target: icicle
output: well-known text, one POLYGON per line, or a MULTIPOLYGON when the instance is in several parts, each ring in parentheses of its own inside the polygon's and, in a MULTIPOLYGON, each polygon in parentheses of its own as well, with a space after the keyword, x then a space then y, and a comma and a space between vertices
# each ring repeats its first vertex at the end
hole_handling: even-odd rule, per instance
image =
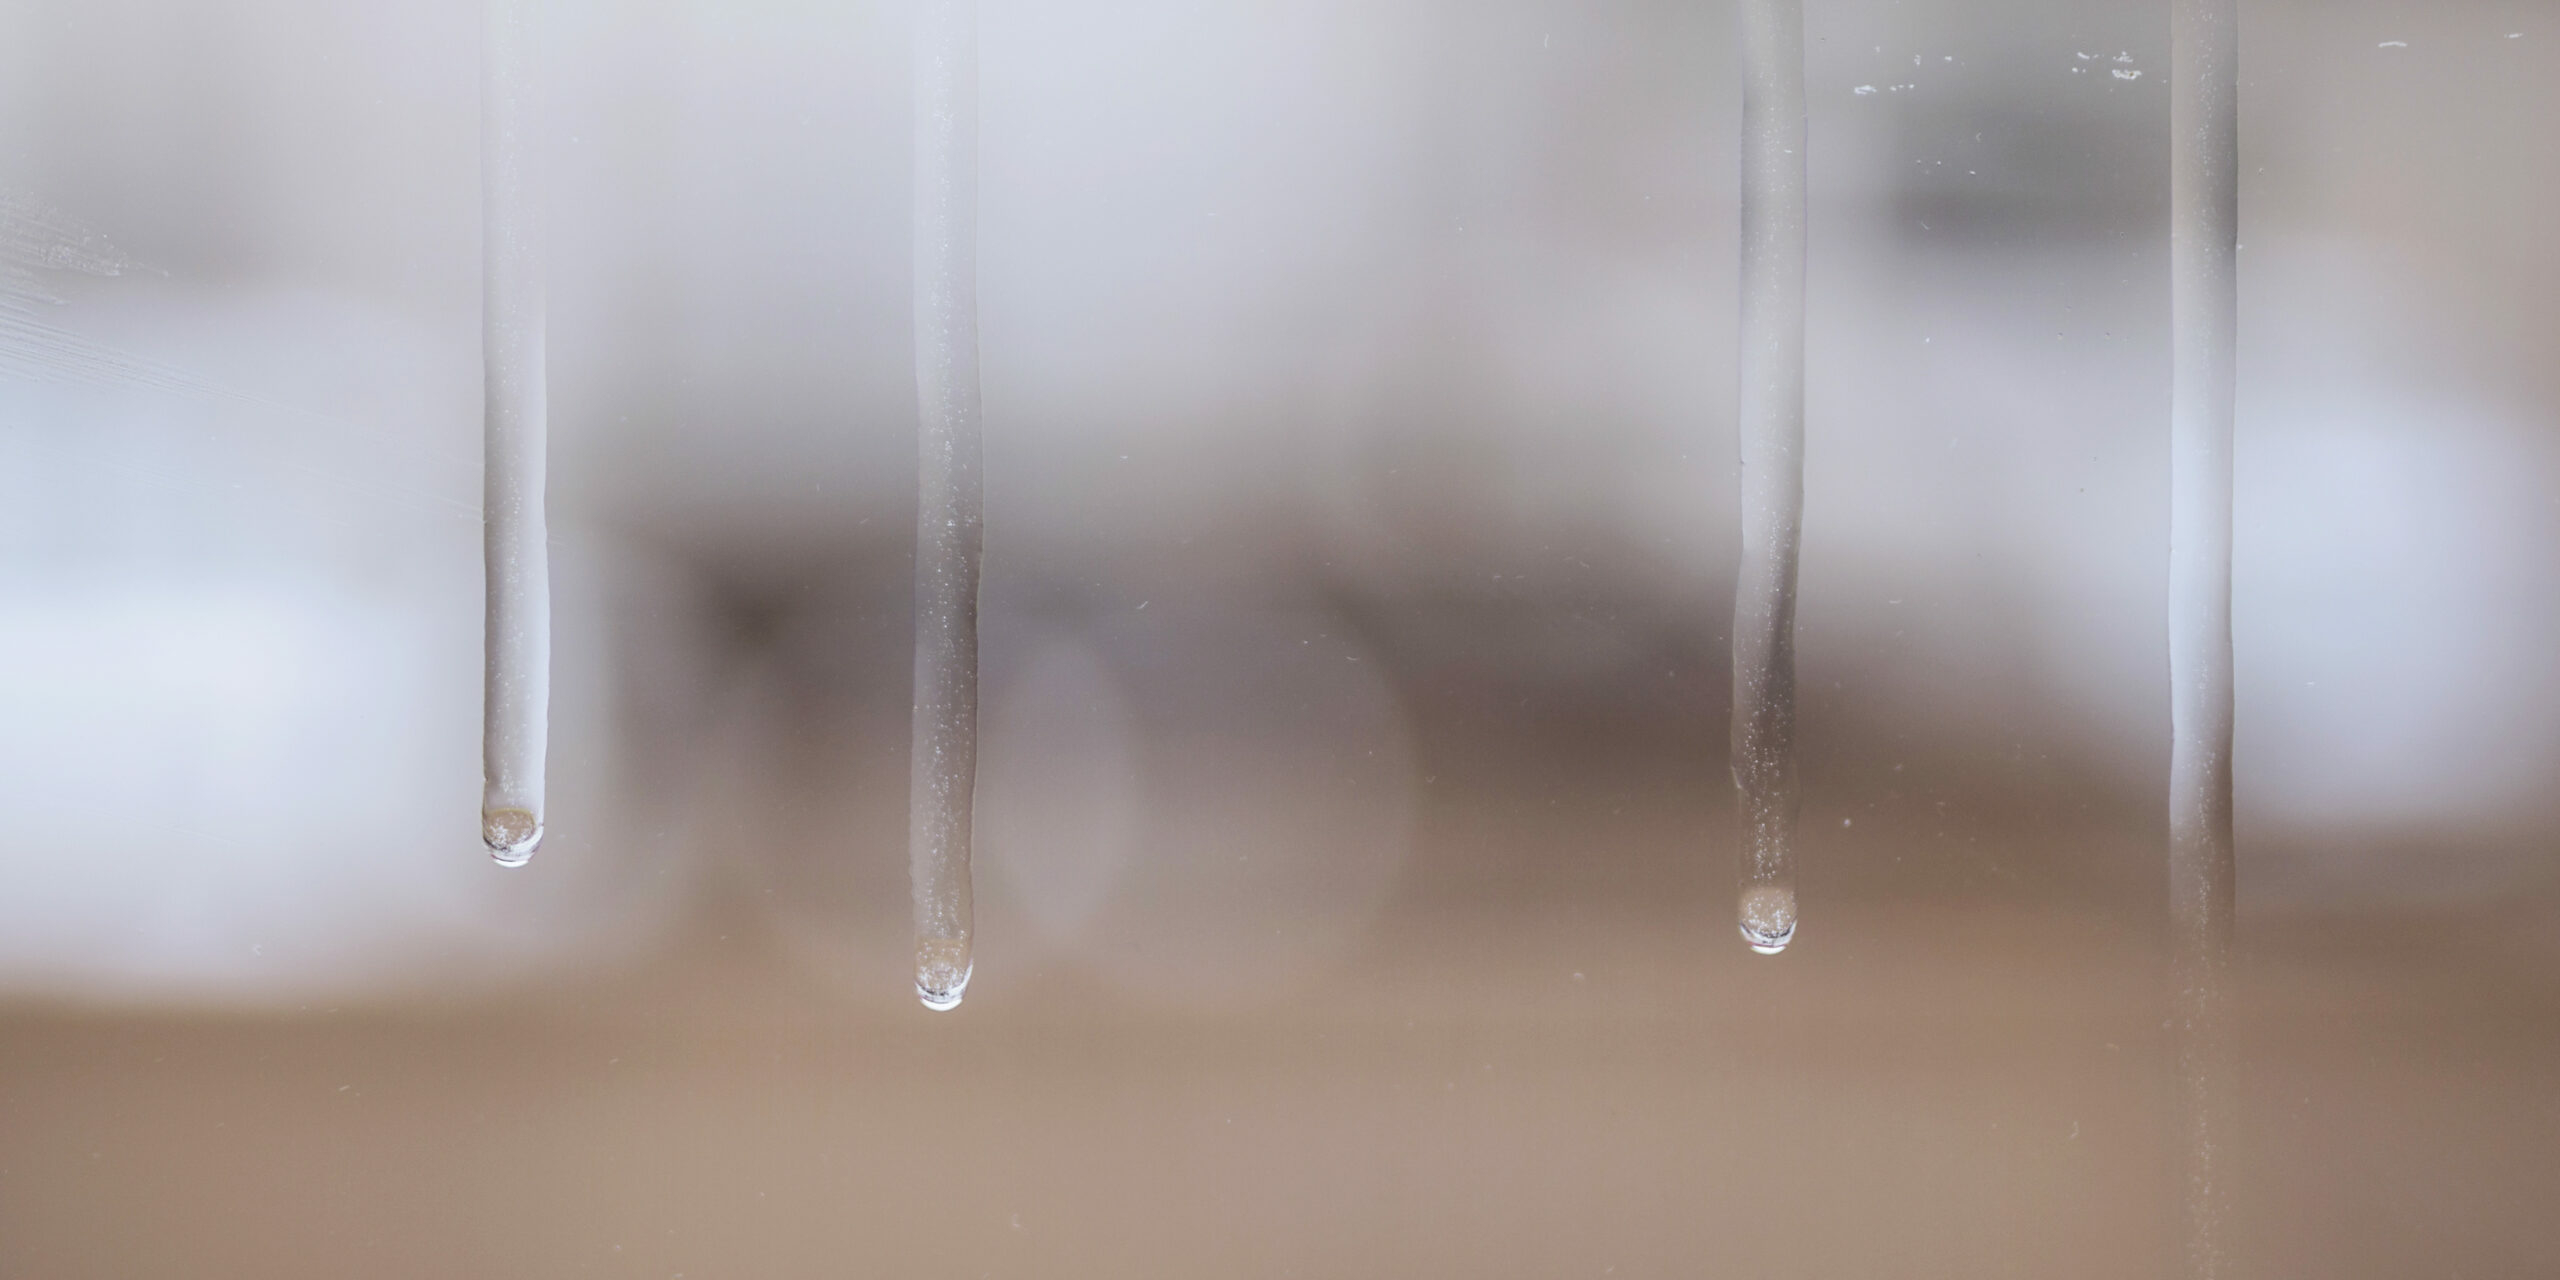
POLYGON ((550 610, 545 509, 546 427, 545 298, 540 228, 541 200, 533 155, 537 126, 533 0, 488 0, 485 8, 482 137, 484 242, 484 544, 486 587, 482 838, 501 866, 523 866, 542 840, 550 650, 550 610))
POLYGON ((977 621, 982 539, 982 450, 976 302, 976 13, 974 0, 923 0, 914 48, 914 336, 919 412, 919 480, 910 843, 918 996, 929 1009, 948 1010, 959 1004, 972 971, 971 840, 977 748, 977 621))
POLYGON ((2172 0, 2172 385, 2169 621, 2172 735, 2169 858, 2174 1038, 2183 1162, 2182 1211, 2186 1275, 2199 1278, 2223 1275, 2224 1139, 2230 1127, 2222 984, 2229 957, 2234 897, 2232 806, 2233 682, 2230 619, 2233 424, 2235 399, 2237 202, 2237 0, 2172 0))
POLYGON ((1742 553, 1733 630, 1734 686, 1731 756, 1741 807, 1742 855, 1739 924, 1745 940, 1759 953, 1775 954, 1791 942, 1797 922, 1792 856, 1798 807, 1795 731, 1794 615, 1802 509, 1806 223, 1806 108, 1801 0, 1743 0, 1740 13, 1745 89, 1742 147, 1740 370, 1740 424, 1742 553))

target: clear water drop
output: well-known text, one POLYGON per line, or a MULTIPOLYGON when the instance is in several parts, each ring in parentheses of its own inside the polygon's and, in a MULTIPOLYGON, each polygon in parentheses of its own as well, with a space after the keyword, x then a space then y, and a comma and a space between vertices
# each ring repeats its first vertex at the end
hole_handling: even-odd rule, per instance
POLYGON ((916 988, 918 997, 927 1009, 938 1012, 950 1011, 960 1005, 973 971, 969 940, 937 938, 920 940, 918 944, 916 988))
POLYGON ((543 824, 531 811, 521 808, 506 807, 483 810, 482 837, 493 858, 500 866, 512 868, 526 865, 541 842, 544 832, 543 824))

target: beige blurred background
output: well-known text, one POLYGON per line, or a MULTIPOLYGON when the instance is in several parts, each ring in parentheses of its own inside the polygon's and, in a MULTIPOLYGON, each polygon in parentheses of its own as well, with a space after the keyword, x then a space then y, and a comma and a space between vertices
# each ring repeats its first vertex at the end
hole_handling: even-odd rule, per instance
MULTIPOLYGON (((2166 39, 2158 5, 1858 0, 1808 5, 1815 211, 1804 602, 1805 927, 1786 956, 1753 958, 1733 934, 1725 636, 1733 560, 1734 19, 1727 5, 1340 0, 983 4, 982 264, 989 487, 979 972, 962 1011, 930 1016, 908 994, 903 841, 914 407, 907 336, 907 7, 789 0, 554 0, 547 6, 557 668, 552 837, 529 871, 500 873, 475 845, 479 647, 477 5, 18 0, 0 12, 0 1276, 2165 1276, 2173 1261, 2163 997, 2166 39)), ((2540 2, 2246 4, 2238 588, 2242 1128, 2234 1146, 2234 1246, 2247 1274, 2391 1277, 2560 1273, 2560 796, 2559 252, 2545 228, 2560 185, 2560 21, 2540 2)))

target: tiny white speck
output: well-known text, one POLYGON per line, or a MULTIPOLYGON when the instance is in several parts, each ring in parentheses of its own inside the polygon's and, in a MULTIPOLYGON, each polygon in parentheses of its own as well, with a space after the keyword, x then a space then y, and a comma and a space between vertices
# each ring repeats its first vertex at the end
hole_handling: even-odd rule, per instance
POLYGON ((1852 93, 1859 96, 1869 96, 1876 93, 1877 89, 1873 84, 1855 86, 1852 93))
POLYGON ((2396 40, 2379 42, 2377 48, 2405 48, 2409 47, 2406 41, 2396 40))
POLYGON ((2137 69, 2116 68, 2112 73, 2115 78, 2126 81, 2138 80, 2143 73, 2137 69))

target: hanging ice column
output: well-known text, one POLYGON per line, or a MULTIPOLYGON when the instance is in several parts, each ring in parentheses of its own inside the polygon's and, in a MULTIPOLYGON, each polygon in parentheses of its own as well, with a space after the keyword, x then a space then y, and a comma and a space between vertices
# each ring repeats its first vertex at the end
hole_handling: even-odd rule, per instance
POLYGON ((1740 930, 1753 949, 1771 955, 1789 944, 1798 922, 1792 858, 1799 804, 1795 750, 1794 620, 1803 487, 1805 272, 1807 230, 1806 117, 1801 0, 1743 0, 1740 11, 1745 97, 1742 141, 1740 307, 1740 425, 1742 554, 1733 627, 1734 700, 1730 750, 1741 810, 1740 930))
POLYGON ((2183 1158, 2181 1201, 2186 1275, 2200 1278, 2224 1275, 2222 1181, 2229 1112, 2223 985, 2231 944, 2234 897, 2232 817, 2233 675, 2230 618, 2236 339, 2237 140, 2237 0, 2172 0, 2172 386, 2169 616, 2172 740, 2169 859, 2174 1042, 2183 1158))
POLYGON ((541 202, 532 153, 536 137, 535 40, 530 0, 486 0, 483 78, 484 544, 486 590, 482 837, 501 866, 521 866, 531 857, 543 835, 550 645, 550 611, 545 508, 547 410, 545 334, 546 312, 540 227, 541 202))
POLYGON ((959 1004, 972 972, 972 895, 970 865, 977 744, 978 664, 977 623, 982 541, 982 449, 976 301, 976 17, 974 0, 923 0, 914 46, 914 333, 919 419, 919 476, 910 840, 918 996, 929 1009, 948 1010, 959 1004))

